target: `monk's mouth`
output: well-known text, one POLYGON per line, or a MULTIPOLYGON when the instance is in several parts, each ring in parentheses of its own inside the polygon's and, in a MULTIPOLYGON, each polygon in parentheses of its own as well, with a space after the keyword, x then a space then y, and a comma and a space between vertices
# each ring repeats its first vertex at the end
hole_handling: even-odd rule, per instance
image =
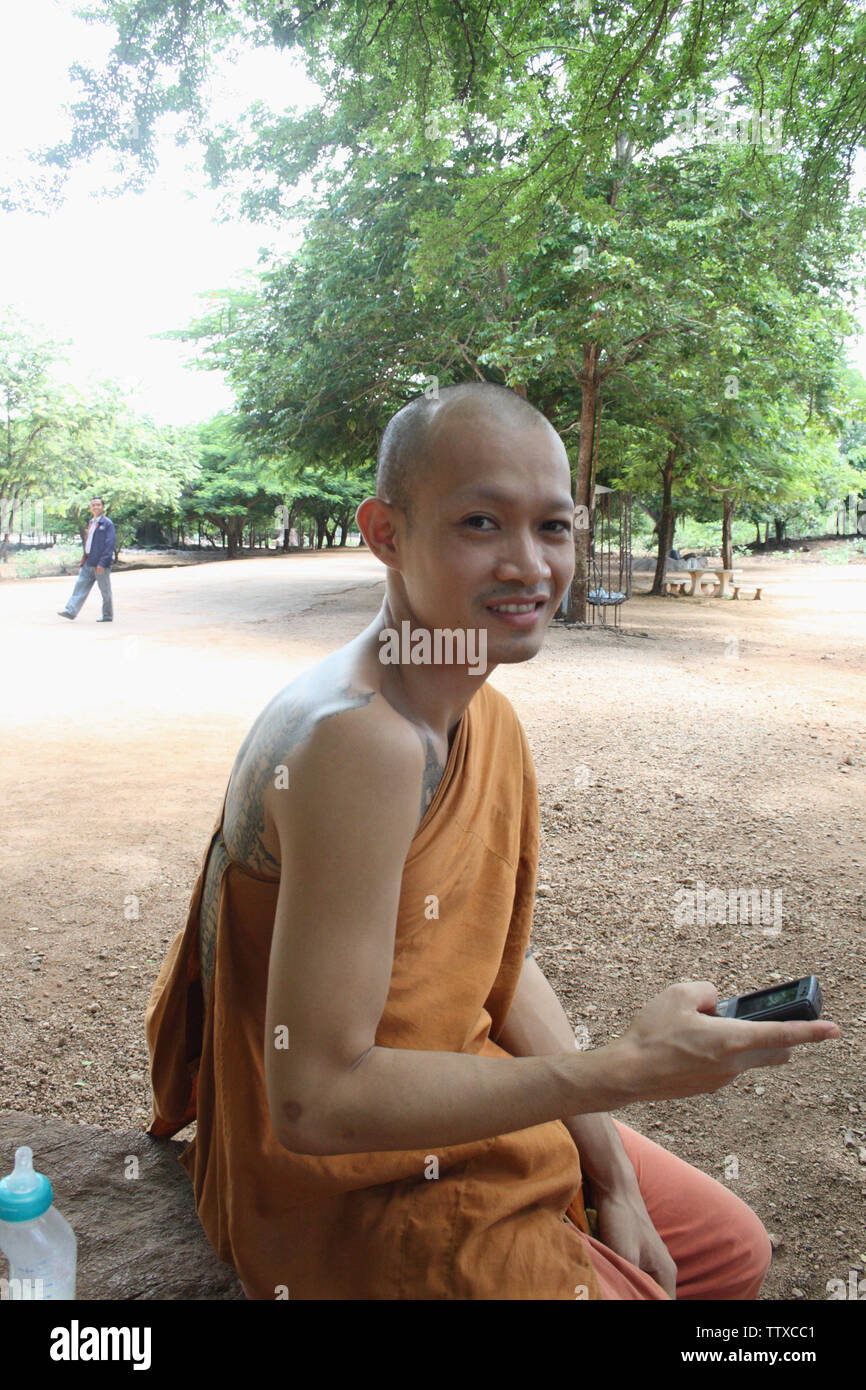
POLYGON ((487 606, 487 611, 506 625, 515 628, 530 628, 536 624, 543 609, 547 606, 548 600, 541 599, 531 605, 515 604, 506 606, 513 611, 507 611, 501 607, 487 606))

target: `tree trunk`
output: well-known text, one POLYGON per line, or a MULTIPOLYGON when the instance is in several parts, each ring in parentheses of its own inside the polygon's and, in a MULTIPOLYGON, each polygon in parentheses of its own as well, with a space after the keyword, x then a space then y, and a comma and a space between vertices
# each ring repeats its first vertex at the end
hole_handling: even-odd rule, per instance
POLYGON ((726 569, 733 569, 732 546, 732 523, 736 505, 736 501, 726 494, 723 500, 722 562, 722 567, 726 569))
POLYGON ((580 517, 588 520, 591 514, 592 462, 599 389, 599 376, 596 368, 599 345, 587 342, 584 346, 583 366, 580 374, 581 398, 578 457, 574 497, 575 507, 586 509, 575 515, 574 538, 575 570, 569 594, 566 615, 568 621, 585 623, 587 618, 587 602, 590 583, 590 531, 588 525, 580 523, 580 517))
POLYGON ((760 523, 756 523, 756 544, 759 545, 761 544, 761 540, 760 523))
POLYGON ((682 446, 675 443, 670 450, 661 471, 663 483, 663 496, 662 509, 657 528, 658 532, 658 546, 656 570, 650 592, 654 595, 662 595, 668 556, 672 547, 675 522, 675 511, 672 500, 672 487, 675 463, 682 446))
POLYGON ((228 559, 238 558, 239 548, 242 549, 243 535, 243 521, 239 518, 233 519, 231 518, 227 520, 226 532, 228 547, 228 559))
POLYGON ((775 539, 777 543, 782 543, 784 539, 785 524, 784 520, 778 518, 774 518, 775 539))

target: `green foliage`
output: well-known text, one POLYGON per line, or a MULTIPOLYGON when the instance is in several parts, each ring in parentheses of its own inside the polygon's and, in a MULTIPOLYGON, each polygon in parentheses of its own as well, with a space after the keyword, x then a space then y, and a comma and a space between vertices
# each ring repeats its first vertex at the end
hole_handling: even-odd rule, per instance
POLYGON ((77 573, 81 557, 81 546, 63 546, 59 545, 48 550, 14 551, 10 553, 9 558, 15 577, 19 579, 33 578, 57 573, 58 567, 63 568, 70 574, 77 573))
POLYGON ((192 432, 160 425, 129 410, 120 387, 110 382, 95 386, 87 395, 68 386, 62 390, 52 381, 51 368, 60 355, 56 345, 40 341, 32 328, 10 312, 0 324, 0 413, 3 417, 0 450, 0 500, 11 513, 14 506, 42 506, 46 529, 77 535, 90 519, 89 500, 101 494, 118 530, 118 548, 130 537, 133 520, 142 510, 172 503, 198 468, 192 432))
POLYGON ((819 553, 820 563, 828 565, 846 565, 852 562, 855 556, 866 556, 866 539, 856 539, 837 547, 822 549, 819 553))
MULTIPOLYGON (((136 438, 112 463, 130 507, 215 523, 231 538, 283 505, 328 537, 372 485, 378 436, 393 410, 426 388, 475 377, 523 389, 563 434, 581 488, 589 477, 634 490, 658 516, 663 503, 701 523, 803 519, 858 486, 866 465, 866 382, 845 367, 841 342, 851 333, 854 290, 863 273, 864 210, 848 194, 847 177, 866 111, 862 7, 855 0, 793 8, 777 0, 760 5, 558 0, 422 0, 411 6, 343 0, 288 8, 281 0, 103 0, 91 12, 115 23, 119 37, 104 72, 76 71, 81 87, 70 140, 44 157, 57 170, 105 146, 119 154, 121 178, 140 179, 153 164, 154 134, 163 117, 181 122, 178 139, 198 138, 212 182, 230 189, 242 214, 262 220, 303 214, 306 235, 297 255, 273 262, 242 291, 220 292, 198 321, 170 335, 200 344, 202 366, 224 368, 238 393, 238 414, 207 423, 197 441, 136 438), (259 44, 294 50, 324 93, 312 111, 252 109, 234 128, 214 129, 202 94, 214 58, 259 44), (697 107, 755 111, 751 140, 684 137, 697 107), (767 113, 780 117, 779 148, 756 133, 767 113), (316 178, 314 197, 298 200, 296 185, 305 174, 316 178)), ((67 487, 87 478, 118 412, 114 402, 91 403, 73 434, 77 460, 67 487)))

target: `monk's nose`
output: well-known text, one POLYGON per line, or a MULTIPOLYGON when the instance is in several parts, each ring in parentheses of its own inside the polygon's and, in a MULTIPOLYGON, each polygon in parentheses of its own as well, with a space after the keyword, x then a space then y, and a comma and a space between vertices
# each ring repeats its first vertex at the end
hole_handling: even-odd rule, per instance
POLYGON ((537 536, 529 531, 512 536, 506 543, 500 558, 497 570, 498 577, 513 581, 518 578, 525 586, 528 592, 540 587, 545 588, 549 592, 552 570, 543 553, 541 543, 537 536))

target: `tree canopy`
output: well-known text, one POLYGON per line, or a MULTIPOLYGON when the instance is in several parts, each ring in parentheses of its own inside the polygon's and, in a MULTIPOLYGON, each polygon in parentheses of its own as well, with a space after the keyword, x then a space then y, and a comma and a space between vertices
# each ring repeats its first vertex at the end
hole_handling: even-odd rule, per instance
MULTIPOLYGON (((67 140, 40 155, 46 168, 61 172, 101 148, 116 151, 120 177, 135 185, 154 167, 156 132, 170 118, 181 141, 199 141, 203 167, 239 214, 262 222, 302 218, 304 242, 293 256, 272 259, 246 289, 219 294, 201 317, 172 335, 199 343, 202 366, 224 368, 237 393, 237 418, 212 422, 199 441, 199 481, 186 484, 186 512, 236 518, 302 502, 325 530, 371 479, 377 441, 388 416, 419 391, 473 377, 506 382, 544 410, 570 449, 576 506, 590 505, 594 481, 618 482, 654 500, 660 552, 655 587, 660 588, 677 508, 717 509, 728 555, 735 512, 755 518, 857 481, 865 395, 843 354, 863 278, 864 204, 849 188, 854 157, 866 133, 865 10, 862 0, 802 5, 615 0, 427 0, 285 4, 276 0, 102 0, 84 12, 115 26, 118 37, 104 70, 73 69, 80 87, 67 140), (258 101, 233 125, 215 125, 205 96, 213 64, 257 45, 295 52, 322 93, 310 110, 269 110, 258 101)), ((584 616, 589 572, 589 535, 578 528, 570 615, 584 616)))

